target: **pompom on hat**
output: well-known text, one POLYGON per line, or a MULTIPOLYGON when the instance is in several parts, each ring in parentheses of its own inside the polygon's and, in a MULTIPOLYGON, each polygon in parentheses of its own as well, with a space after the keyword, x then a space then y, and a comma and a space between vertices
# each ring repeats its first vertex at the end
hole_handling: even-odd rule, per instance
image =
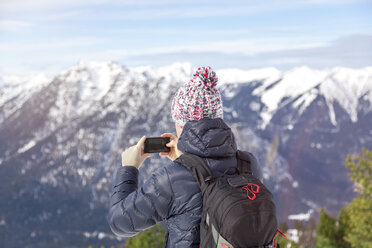
POLYGON ((172 102, 171 112, 172 118, 182 129, 188 120, 199 120, 206 117, 211 118, 223 118, 223 108, 221 96, 216 87, 218 80, 216 74, 211 67, 199 67, 194 74, 190 81, 181 86, 174 96, 172 102))

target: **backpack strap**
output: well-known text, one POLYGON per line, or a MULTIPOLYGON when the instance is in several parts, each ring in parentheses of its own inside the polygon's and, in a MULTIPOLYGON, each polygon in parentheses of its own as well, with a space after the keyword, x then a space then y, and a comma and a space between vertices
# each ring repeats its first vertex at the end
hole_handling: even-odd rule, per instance
MULTIPOLYGON (((200 188, 203 190, 205 185, 209 181, 214 179, 213 173, 203 159, 196 155, 188 153, 184 153, 173 161, 182 165, 188 169, 194 177, 199 184, 200 188)), ((251 162, 252 160, 252 154, 248 152, 244 152, 239 150, 236 152, 237 162, 238 162, 237 167, 240 174, 252 174, 251 162)))
POLYGON ((237 167, 240 174, 252 174, 251 162, 251 158, 252 154, 247 152, 245 152, 238 150, 236 153, 237 160, 238 164, 237 167))
POLYGON ((198 156, 188 153, 183 153, 182 155, 173 161, 178 163, 182 165, 188 169, 194 177, 199 184, 200 187, 202 191, 206 185, 209 181, 214 179, 213 173, 203 159, 198 156))

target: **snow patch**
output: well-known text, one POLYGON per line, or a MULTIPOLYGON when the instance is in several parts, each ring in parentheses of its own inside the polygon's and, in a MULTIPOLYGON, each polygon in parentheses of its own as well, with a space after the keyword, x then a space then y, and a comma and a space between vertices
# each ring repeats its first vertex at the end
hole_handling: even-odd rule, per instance
POLYGON ((296 243, 300 242, 299 241, 299 231, 296 229, 288 229, 287 231, 287 235, 286 235, 288 239, 294 241, 296 243))
POLYGON ((255 102, 251 102, 249 106, 251 109, 251 110, 255 111, 259 111, 261 106, 260 105, 259 103, 255 102))
POLYGON ((312 102, 314 101, 318 94, 317 91, 315 91, 311 90, 311 91, 304 94, 295 101, 292 105, 294 108, 298 108, 298 111, 301 115, 311 103, 312 102))
POLYGON ((299 181, 294 181, 292 184, 293 189, 294 188, 298 188, 299 183, 297 182, 299 181))
POLYGON ((309 209, 307 213, 303 213, 291 215, 288 216, 288 219, 291 220, 308 221, 310 220, 310 218, 314 212, 314 210, 313 209, 309 209))
POLYGON ((116 236, 112 234, 101 232, 96 231, 92 232, 84 232, 82 233, 85 238, 99 238, 97 239, 101 240, 105 238, 121 240, 124 240, 124 238, 116 236))
POLYGON ((238 84, 234 83, 236 84, 231 84, 229 87, 224 90, 224 95, 227 100, 229 100, 235 97, 236 95, 239 91, 239 89, 238 84))
POLYGON ((320 149, 324 146, 320 143, 311 143, 310 146, 312 148, 320 149))
POLYGON ((34 140, 32 140, 26 144, 22 147, 17 150, 17 152, 18 154, 23 153, 32 148, 36 143, 34 140))

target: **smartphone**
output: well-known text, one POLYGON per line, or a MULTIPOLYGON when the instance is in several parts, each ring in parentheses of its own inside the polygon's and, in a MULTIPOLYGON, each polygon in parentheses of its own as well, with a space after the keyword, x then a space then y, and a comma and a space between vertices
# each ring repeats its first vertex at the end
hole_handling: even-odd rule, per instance
POLYGON ((147 137, 144 143, 144 152, 147 153, 155 153, 166 152, 170 152, 170 148, 165 145, 170 142, 170 138, 168 137, 149 137, 148 139, 147 137))

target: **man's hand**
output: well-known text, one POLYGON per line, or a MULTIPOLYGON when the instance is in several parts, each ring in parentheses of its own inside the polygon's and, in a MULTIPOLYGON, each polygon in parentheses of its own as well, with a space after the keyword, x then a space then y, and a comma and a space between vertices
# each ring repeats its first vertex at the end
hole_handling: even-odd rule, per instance
POLYGON ((178 138, 174 135, 171 133, 165 133, 160 136, 162 137, 168 137, 172 140, 170 142, 165 145, 171 149, 171 151, 169 152, 160 152, 159 155, 162 156, 166 156, 172 161, 176 159, 181 155, 183 154, 182 152, 177 149, 178 138))
POLYGON ((143 136, 138 142, 137 144, 128 148, 123 152, 122 153, 122 166, 133 166, 137 168, 138 170, 140 166, 141 166, 145 159, 146 159, 151 155, 148 153, 144 153, 144 151, 142 147, 147 137, 143 136))

